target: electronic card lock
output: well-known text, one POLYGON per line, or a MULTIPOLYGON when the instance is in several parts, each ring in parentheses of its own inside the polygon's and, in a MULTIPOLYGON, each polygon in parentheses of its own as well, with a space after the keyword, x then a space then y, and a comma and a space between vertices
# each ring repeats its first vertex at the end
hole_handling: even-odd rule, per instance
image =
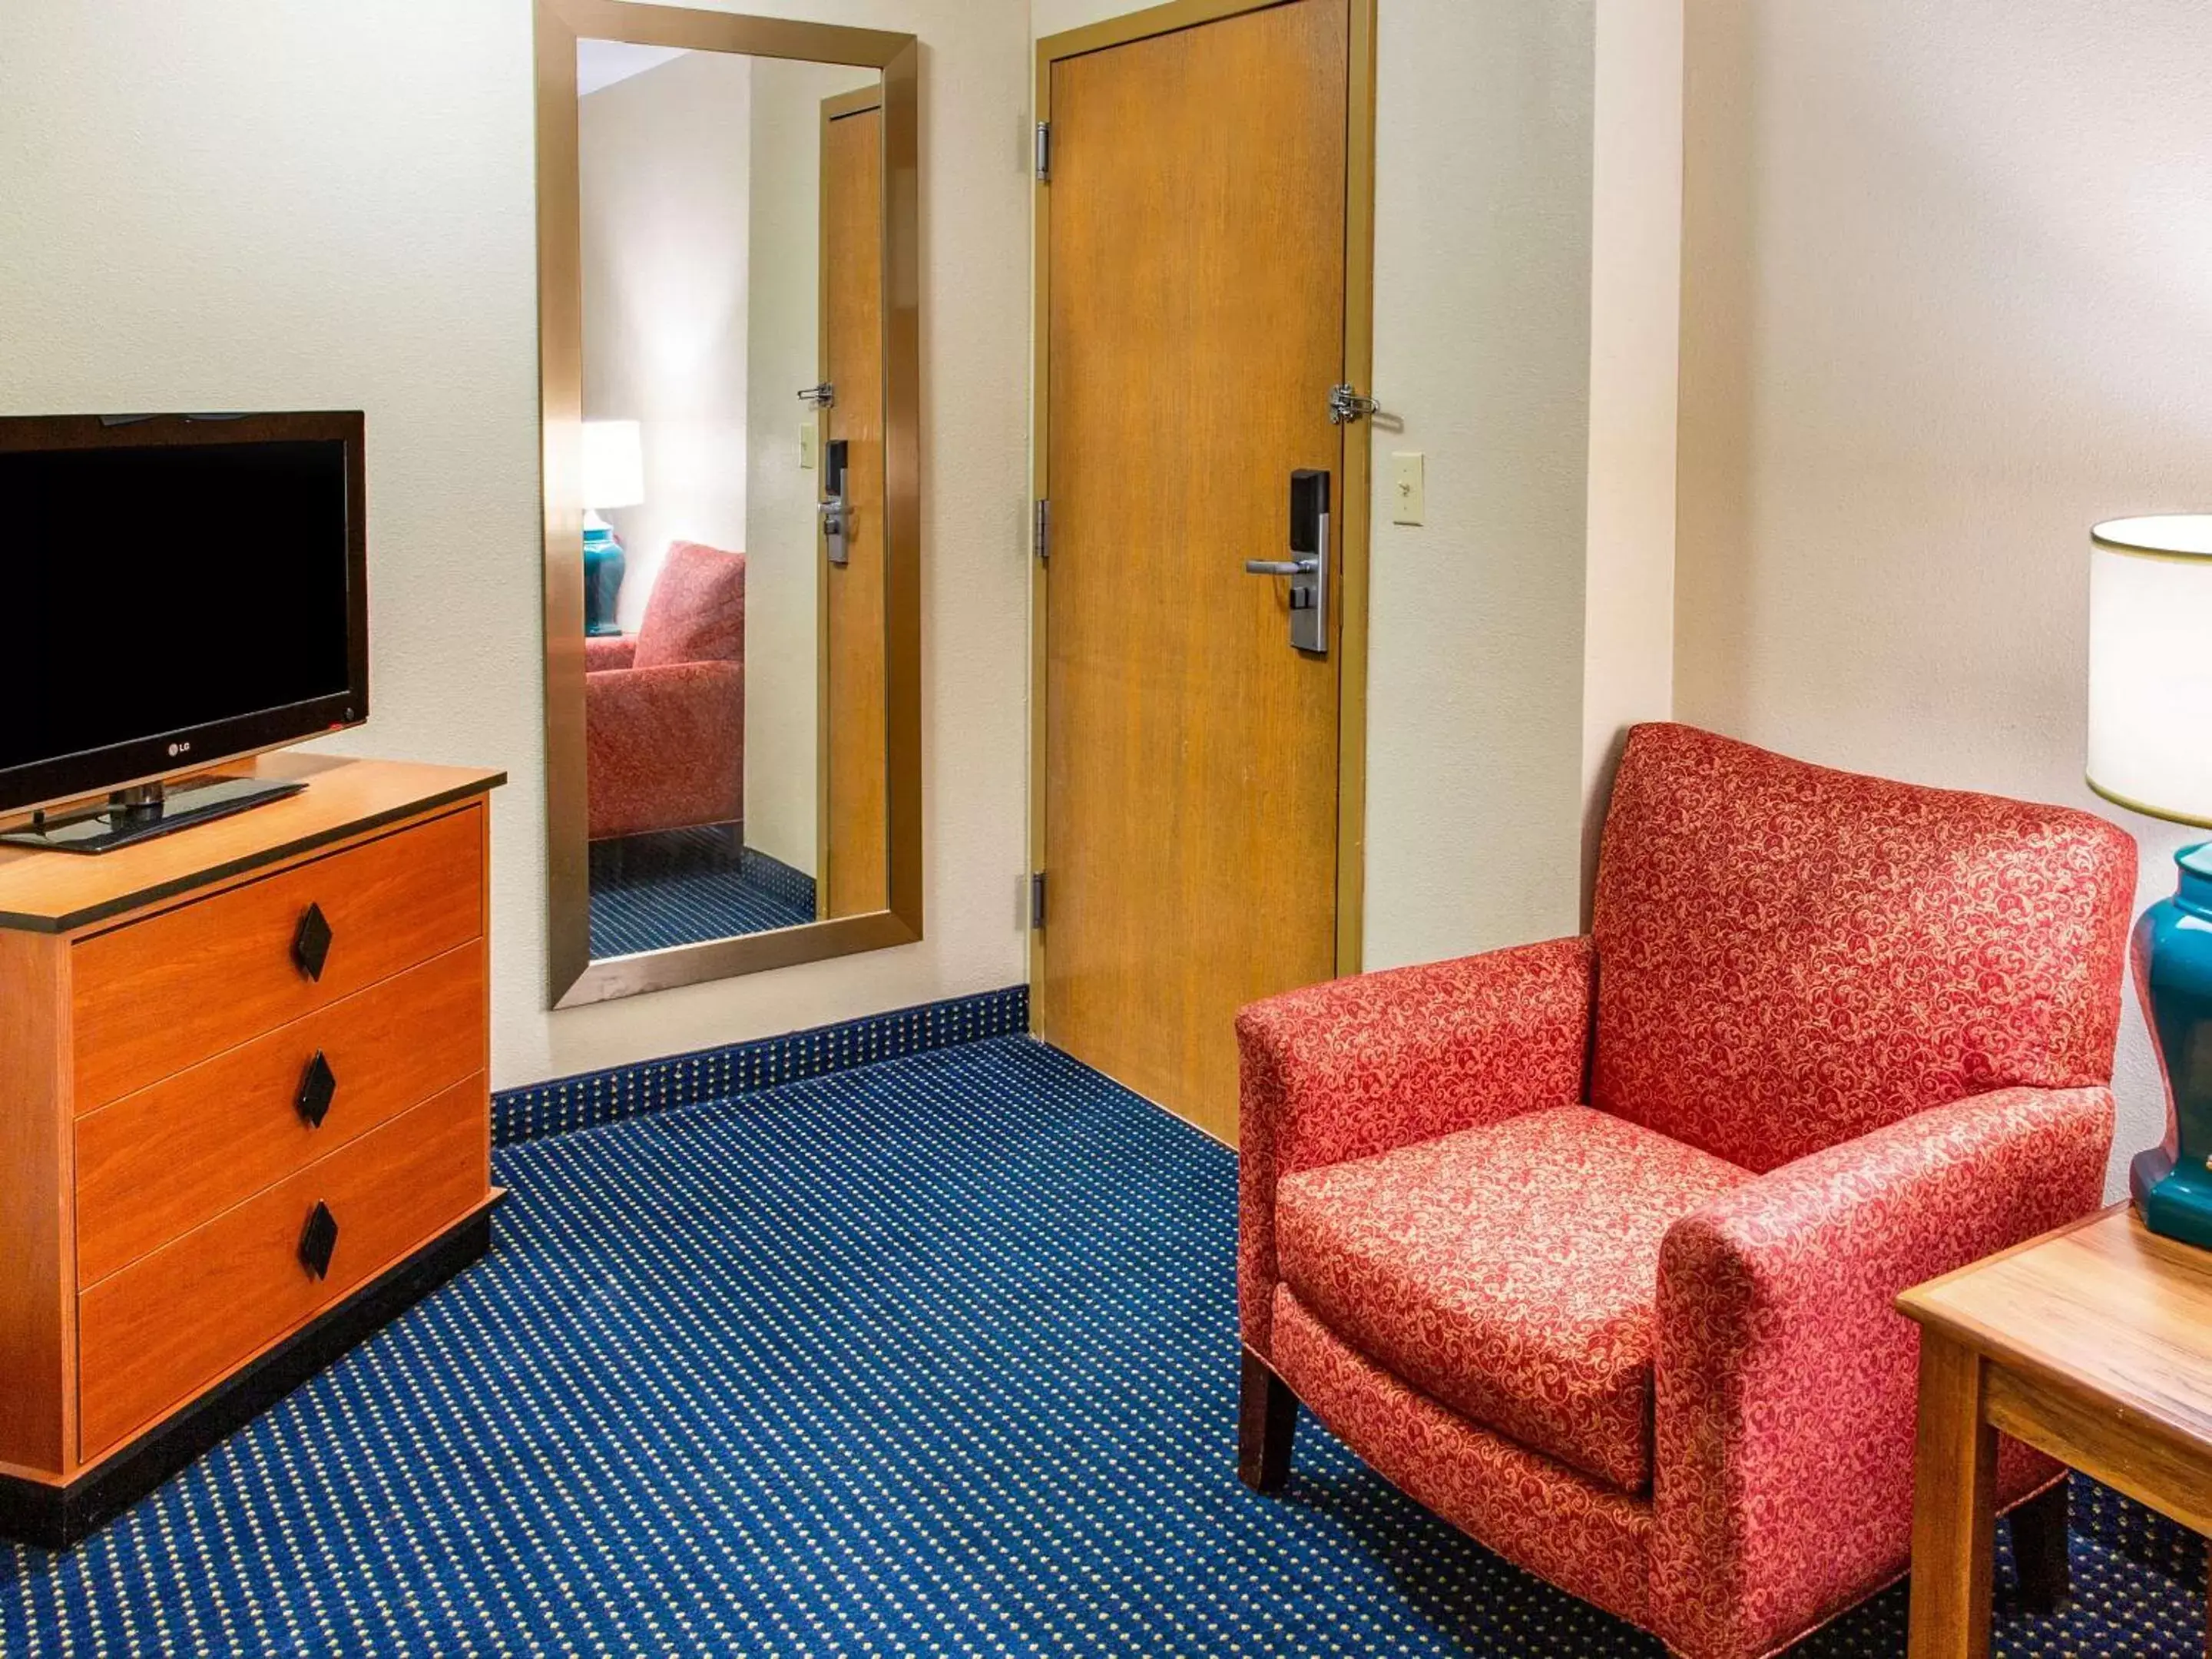
POLYGON ((823 474, 823 498, 818 505, 829 563, 843 567, 849 562, 849 522, 851 514, 846 501, 848 441, 838 438, 826 443, 823 474))
POLYGON ((1247 560, 1243 568, 1248 574, 1290 578, 1290 642, 1298 651, 1325 655, 1328 648, 1328 618, 1330 474, 1325 471, 1301 469, 1291 473, 1290 494, 1289 561, 1247 560))

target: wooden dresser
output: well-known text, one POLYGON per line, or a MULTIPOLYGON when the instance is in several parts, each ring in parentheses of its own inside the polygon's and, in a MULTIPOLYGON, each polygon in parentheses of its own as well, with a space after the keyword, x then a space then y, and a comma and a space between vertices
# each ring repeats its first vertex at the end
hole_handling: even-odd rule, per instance
POLYGON ((283 755, 258 763, 262 774, 306 779, 304 793, 99 857, 0 849, 0 1534, 57 1548, 76 1541, 487 1250, 490 1215, 487 932, 488 796, 501 775, 423 765, 283 755))

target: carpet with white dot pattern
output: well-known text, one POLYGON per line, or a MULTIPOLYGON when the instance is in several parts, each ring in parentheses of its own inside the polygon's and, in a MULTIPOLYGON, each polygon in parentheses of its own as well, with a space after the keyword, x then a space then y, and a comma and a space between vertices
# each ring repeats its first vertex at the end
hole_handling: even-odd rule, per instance
MULTIPOLYGON (((1008 1036, 501 1148, 497 1174, 515 1194, 499 1216, 494 1254, 70 1554, 0 1552, 0 1654, 1372 1655, 1648 1656, 1656 1644, 1508 1566, 1398 1494, 1309 1420, 1285 1495, 1262 1500, 1235 1480, 1234 1164, 1228 1152, 1047 1047, 1008 1036)), ((2202 1560, 2166 1530, 2136 1525, 2074 1538, 2077 1596, 2059 1617, 2023 1617, 2000 1587, 2000 1653, 2118 1659, 2202 1653, 2202 1560)), ((1799 1650, 1827 1659, 1902 1654, 1903 1595, 1893 1590, 1799 1650)), ((2089 1487, 2076 1508, 2117 1502, 2089 1487)))

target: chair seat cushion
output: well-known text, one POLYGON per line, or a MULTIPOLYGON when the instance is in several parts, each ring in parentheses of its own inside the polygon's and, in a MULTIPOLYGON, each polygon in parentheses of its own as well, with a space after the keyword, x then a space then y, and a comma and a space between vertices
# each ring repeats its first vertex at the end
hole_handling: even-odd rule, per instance
POLYGON ((1706 1200, 1751 1177, 1745 1170, 1613 1115, 1578 1106, 1540 1110, 1362 1160, 1301 1171, 1279 1184, 1277 1218, 1280 1273, 1303 1303, 1346 1343, 1428 1396, 1503 1434, 1633 1493, 1650 1486, 1657 1260, 1667 1228, 1706 1200))

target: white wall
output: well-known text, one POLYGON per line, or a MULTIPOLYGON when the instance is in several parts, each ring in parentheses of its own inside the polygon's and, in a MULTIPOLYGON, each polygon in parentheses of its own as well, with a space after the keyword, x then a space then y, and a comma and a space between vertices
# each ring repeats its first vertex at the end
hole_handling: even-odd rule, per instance
MULTIPOLYGON (((2087 526, 2112 514, 2205 507, 2212 489, 2212 7, 2163 1, 1859 0, 1820 6, 1692 0, 1689 21, 1677 687, 1681 717, 1828 763, 2092 807, 2136 833, 2144 845, 2142 900, 2171 890, 2170 849, 2197 836, 2099 803, 2082 787, 2087 526)), ((2120 1158, 2156 1139, 2163 1121, 2160 1089, 2131 996, 2121 1060, 2120 1158)))
POLYGON ((514 782, 495 799, 494 1055, 501 1085, 1018 982, 1026 961, 1013 890, 1024 859, 1025 481, 1027 7, 1019 0, 746 0, 745 9, 917 32, 923 39, 924 704, 928 939, 917 945, 559 1014, 545 1013, 532 12, 520 0, 382 0, 376 6, 301 6, 289 0, 20 0, 0 9, 0 411, 352 406, 368 410, 374 718, 349 749, 508 769, 514 782))
POLYGON ((670 543, 681 539, 742 550, 746 521, 748 233, 750 60, 709 53, 687 53, 579 100, 580 229, 584 307, 585 418, 640 421, 646 500, 605 514, 622 538, 628 562, 617 616, 627 632, 638 629, 670 543))
MULTIPOLYGON (((1587 485, 1590 434, 1592 141, 1595 37, 1593 0, 1385 0, 1378 21, 1375 386, 1389 420, 1374 441, 1365 960, 1371 969, 1575 931, 1579 913, 1587 485), (1427 525, 1415 529, 1389 522, 1389 454, 1399 450, 1426 453, 1427 525)), ((1044 36, 1139 8, 1107 0, 1035 0, 1035 32, 1044 36)))
POLYGON ((1614 767, 1629 726, 1670 715, 1674 697, 1674 593, 1681 258, 1683 0, 1597 0, 1594 106, 1590 408, 1583 729, 1583 867, 1586 894, 1593 879, 1614 767))
POLYGON ((819 473, 801 465, 800 428, 817 418, 795 396, 820 380, 820 112, 823 99, 879 81, 874 72, 762 58, 753 64, 750 221, 752 285, 750 325, 751 362, 750 476, 744 546, 748 555, 746 797, 747 844, 811 875, 817 861, 819 618, 817 517, 819 473))
POLYGON ((1594 10, 1589 0, 1518 0, 1474 6, 1455 0, 1404 0, 1382 5, 1378 39, 1375 393, 1405 429, 1375 434, 1376 495, 1373 517, 1366 965, 1379 968, 1577 931, 1579 922, 1582 713, 1589 407, 1594 10), (1406 529, 1388 522, 1389 454, 1401 449, 1427 453, 1427 526, 1406 529))

